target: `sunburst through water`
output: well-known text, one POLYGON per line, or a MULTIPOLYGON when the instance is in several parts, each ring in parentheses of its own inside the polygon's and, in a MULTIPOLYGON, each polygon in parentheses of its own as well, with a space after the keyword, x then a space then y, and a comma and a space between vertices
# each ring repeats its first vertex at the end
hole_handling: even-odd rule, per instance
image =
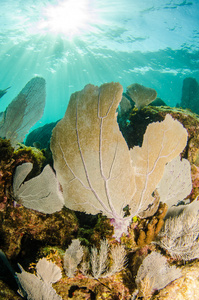
POLYGON ((130 84, 136 82, 156 89, 158 96, 169 105, 173 106, 180 101, 183 78, 192 77, 199 81, 199 35, 198 24, 199 4, 197 0, 191 1, 176 0, 172 1, 145 0, 141 1, 131 0, 112 0, 108 1, 102 0, 47 0, 37 1, 29 0, 25 1, 1 0, 0 49, 0 62, 2 71, 0 75, 0 90, 11 87, 1 100, 1 107, 3 111, 8 104, 31 78, 37 75, 44 77, 47 83, 47 98, 45 111, 42 119, 36 126, 61 118, 67 106, 70 95, 75 91, 82 89, 88 83, 99 85, 105 82, 118 81, 123 85, 124 89, 130 84))

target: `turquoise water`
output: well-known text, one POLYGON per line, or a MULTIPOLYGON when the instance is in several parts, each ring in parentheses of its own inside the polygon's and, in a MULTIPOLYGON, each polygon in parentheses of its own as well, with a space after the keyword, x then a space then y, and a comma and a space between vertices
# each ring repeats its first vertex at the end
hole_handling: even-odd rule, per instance
POLYGON ((71 93, 79 90, 89 83, 100 85, 105 82, 118 81, 122 84, 125 90, 127 86, 135 82, 156 89, 158 96, 170 106, 174 106, 180 102, 183 78, 194 77, 199 83, 199 1, 167 0, 80 0, 76 1, 66 0, 59 1, 43 0, 39 1, 31 0, 22 1, 6 0, 0 0, 0 64, 1 68, 0 79, 0 90, 12 86, 0 100, 1 110, 2 112, 12 100, 32 77, 41 76, 45 78, 47 92, 46 105, 43 117, 34 128, 59 119, 64 115, 71 93))

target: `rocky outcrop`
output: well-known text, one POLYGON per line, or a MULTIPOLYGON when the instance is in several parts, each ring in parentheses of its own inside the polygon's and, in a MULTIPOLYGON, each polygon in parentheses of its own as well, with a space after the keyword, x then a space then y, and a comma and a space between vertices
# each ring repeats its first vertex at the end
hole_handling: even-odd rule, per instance
POLYGON ((195 113, 199 114, 199 85, 195 78, 189 77, 183 80, 182 94, 180 106, 183 108, 188 108, 192 110, 195 113))

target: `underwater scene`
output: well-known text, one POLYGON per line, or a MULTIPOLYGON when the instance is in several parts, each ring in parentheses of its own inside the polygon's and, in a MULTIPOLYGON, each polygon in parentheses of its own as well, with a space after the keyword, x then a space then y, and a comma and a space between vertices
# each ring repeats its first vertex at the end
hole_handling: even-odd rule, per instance
POLYGON ((195 0, 108 0, 55 0, 27 1, 0 0, 0 7, 0 241, 0 299, 13 300, 27 299, 32 300, 84 299, 99 300, 186 300, 199 299, 199 74, 199 2, 195 0))

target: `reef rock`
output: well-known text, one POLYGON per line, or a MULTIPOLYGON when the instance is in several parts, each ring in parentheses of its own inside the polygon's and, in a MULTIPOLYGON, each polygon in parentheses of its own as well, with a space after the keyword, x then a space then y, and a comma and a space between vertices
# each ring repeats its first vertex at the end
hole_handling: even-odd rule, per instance
POLYGON ((53 122, 37 128, 29 133, 27 137, 25 142, 26 146, 36 147, 40 149, 50 148, 50 140, 53 128, 55 127, 58 121, 57 122, 53 122))
POLYGON ((158 293, 158 295, 152 297, 151 300, 188 300, 199 299, 199 283, 198 279, 199 269, 199 262, 194 262, 190 265, 186 265, 182 267, 181 266, 181 271, 183 275, 183 276, 177 279, 173 282, 171 283, 158 293))
POLYGON ((199 114, 199 105, 198 107, 199 99, 199 85, 195 78, 189 77, 183 80, 182 94, 180 106, 183 108, 188 108, 190 109, 195 113, 199 114))
POLYGON ((57 213, 51 214, 53 215, 46 214, 26 208, 15 201, 12 185, 14 172, 17 166, 26 162, 30 162, 34 165, 32 170, 26 179, 36 176, 40 173, 45 160, 42 152, 35 148, 25 147, 21 149, 15 150, 11 147, 10 142, 5 139, 0 139, 0 218, 2 221, 0 224, 0 238, 1 248, 5 253, 8 258, 13 258, 18 256, 21 251, 26 255, 30 254, 33 255, 39 245, 45 244, 54 245, 59 245, 64 244, 72 238, 73 234, 77 231, 78 225, 77 220, 73 212, 64 209, 57 213))

